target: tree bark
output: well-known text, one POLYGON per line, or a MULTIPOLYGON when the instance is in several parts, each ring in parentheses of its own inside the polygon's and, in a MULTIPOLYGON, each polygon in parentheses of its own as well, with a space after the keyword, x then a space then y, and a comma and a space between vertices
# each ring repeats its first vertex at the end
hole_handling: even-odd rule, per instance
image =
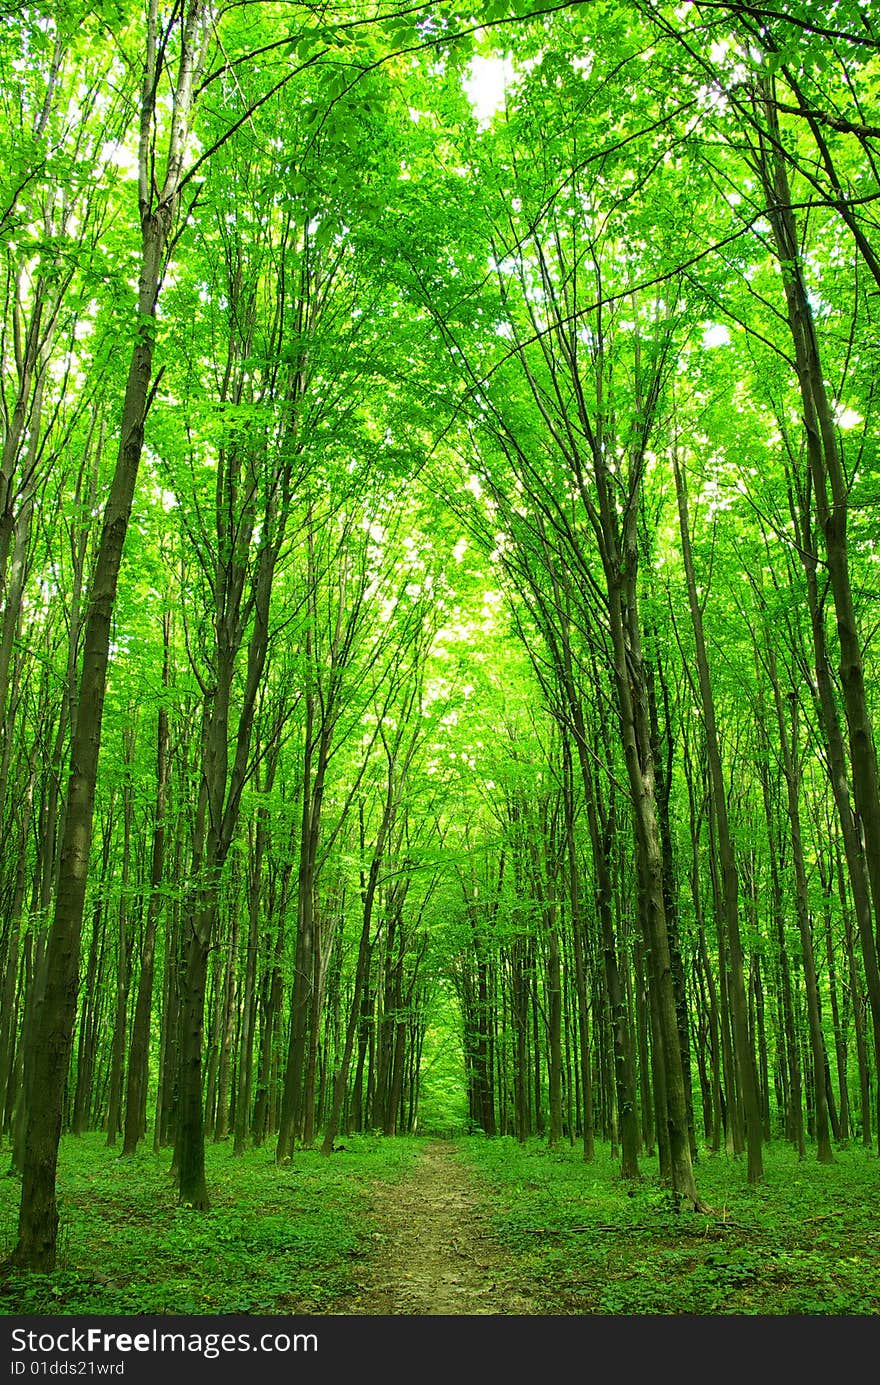
POLYGON ((847 535, 849 488, 839 449, 833 411, 828 394, 801 254, 787 170, 781 154, 778 118, 770 80, 762 87, 762 103, 770 138, 759 151, 759 164, 784 288, 790 331, 795 350, 795 370, 802 406, 808 464, 819 527, 823 537, 828 576, 834 604, 840 655, 839 669, 848 736, 853 795, 864 843, 864 853, 874 909, 875 931, 880 936, 880 801, 876 748, 865 686, 862 647, 851 587, 847 535))
MULTIPOLYGON (((169 725, 167 709, 163 703, 158 710, 156 749, 156 792, 153 829, 149 896, 129 1057, 123 1155, 133 1155, 145 1131, 145 1114, 149 1065, 150 1028, 154 983, 156 931, 162 904, 161 888, 164 874, 166 815, 169 769, 169 725)), ((163 690, 167 690, 170 679, 170 612, 163 614, 163 690)))
POLYGON ((120 425, 120 443, 88 589, 76 723, 72 731, 66 811, 54 913, 47 946, 45 992, 32 1052, 33 1098, 28 1111, 18 1237, 12 1260, 17 1266, 49 1273, 55 1266, 58 1222, 56 1174, 64 1097, 76 1010, 80 940, 88 869, 113 610, 122 557, 142 451, 154 355, 154 319, 169 238, 173 224, 188 133, 203 4, 195 0, 182 24, 182 52, 174 93, 174 111, 165 183, 156 202, 146 170, 151 166, 151 136, 158 75, 156 4, 152 0, 141 106, 140 179, 141 235, 137 318, 120 425))
POLYGON ((687 495, 683 473, 676 452, 673 448, 672 461, 678 507, 681 547, 695 647, 697 671, 706 742, 710 784, 715 812, 715 823, 722 877, 722 896, 726 937, 729 953, 729 981, 739 1090, 742 1098, 747 1139, 747 1175, 749 1183, 757 1183, 763 1176, 761 1114, 754 1054, 749 1034, 743 951, 740 928, 738 872, 728 819, 726 793, 712 687, 703 627, 702 610, 697 592, 691 545, 687 495))
POLYGON ((809 909, 808 890, 803 848, 799 801, 800 781, 797 712, 797 696, 793 692, 789 698, 792 715, 792 728, 789 734, 776 668, 775 654, 768 643, 767 664, 776 706, 784 776, 786 782, 789 820, 795 881, 795 905, 800 938, 806 991, 810 1046, 812 1056, 815 1121, 818 1160, 822 1163, 833 1163, 829 1123, 829 1117, 818 983, 809 909))

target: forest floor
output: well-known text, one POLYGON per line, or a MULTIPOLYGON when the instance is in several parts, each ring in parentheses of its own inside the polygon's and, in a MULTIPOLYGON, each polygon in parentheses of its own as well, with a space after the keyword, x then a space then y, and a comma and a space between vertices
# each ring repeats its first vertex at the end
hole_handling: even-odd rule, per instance
MULTIPOLYGON (((311 1315, 401 1317, 829 1316, 880 1316, 880 1226, 876 1152, 853 1146, 836 1149, 834 1165, 823 1165, 777 1140, 765 1150, 765 1177, 757 1187, 747 1186, 743 1159, 701 1151, 697 1184, 711 1211, 707 1216, 677 1208, 647 1154, 637 1183, 621 1182, 618 1160, 604 1143, 588 1165, 574 1145, 467 1136, 451 1139, 349 1135, 330 1157, 303 1148, 280 1166, 267 1145, 236 1156, 229 1140, 206 1149, 211 1208, 206 1214, 179 1205, 168 1150, 121 1157, 100 1131, 63 1139, 59 1163, 59 1265, 50 1275, 11 1272, 0 1276, 0 1315, 311 1315)), ((21 1182, 3 1166, 0 1151, 0 1263, 15 1243, 21 1182)))
POLYGON ((433 1141, 425 1145, 418 1160, 402 1181, 395 1185, 377 1181, 370 1211, 374 1226, 371 1235, 373 1250, 360 1266, 354 1294, 333 1308, 333 1312, 356 1315, 529 1315, 540 1311, 536 1304, 534 1287, 517 1275, 510 1259, 491 1229, 491 1211, 475 1185, 473 1175, 463 1163, 456 1145, 448 1141, 433 1141))

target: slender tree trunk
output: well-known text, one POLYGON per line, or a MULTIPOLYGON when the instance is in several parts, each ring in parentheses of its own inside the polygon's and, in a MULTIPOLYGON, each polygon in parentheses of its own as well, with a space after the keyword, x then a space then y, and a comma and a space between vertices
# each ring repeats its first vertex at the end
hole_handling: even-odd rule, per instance
POLYGON ((116 990, 113 1023, 107 1122, 107 1145, 114 1148, 121 1129, 124 1066, 131 973, 131 926, 129 920, 129 905, 132 813, 133 807, 130 768, 134 752, 134 743, 129 726, 126 730, 124 764, 128 772, 123 788, 123 851, 120 884, 117 942, 116 990))
POLYGON ((273 952, 268 962, 268 971, 263 983, 262 1024, 252 1130, 254 1146, 262 1146, 272 1129, 272 1113, 274 1109, 273 1075, 276 1058, 276 1039, 279 1027, 283 990, 282 963, 285 933, 283 919, 288 897, 290 874, 286 871, 281 892, 281 905, 278 916, 279 923, 273 952))
POLYGON ((299 864, 297 883, 297 930, 291 1002, 289 1040, 275 1159, 280 1163, 289 1158, 301 1126, 303 1103, 303 1085, 314 966, 314 934, 313 919, 315 880, 315 858, 317 850, 326 748, 330 744, 325 736, 320 736, 316 756, 314 743, 315 697, 310 690, 306 695, 306 711, 299 864))
POLYGON ((575 978, 576 1008, 575 1019, 578 1049, 578 1070, 580 1081, 580 1104, 582 1125, 583 1157, 586 1162, 592 1162, 595 1157, 595 1142, 590 1054, 589 1008, 587 990, 587 978, 581 896, 580 876, 575 835, 575 816, 573 774, 570 741, 566 735, 563 742, 564 750, 565 829, 575 978))
POLYGON ((729 981, 739 1089, 742 1097, 747 1138, 749 1183, 759 1182, 763 1174, 761 1114, 754 1055, 749 1036, 743 953, 740 929, 738 872, 728 820, 726 792, 716 720, 714 699, 703 628, 702 609, 697 592, 691 545, 686 486, 677 455, 673 449, 672 460, 678 505, 680 538, 694 639, 699 686, 722 878, 722 897, 727 946, 729 950, 729 981))
POLYGON ((311 1147, 315 1140, 318 1094, 318 1059, 321 1036, 321 1017, 326 977, 326 962, 323 918, 316 903, 313 909, 314 930, 313 971, 311 987, 309 1025, 304 1080, 302 1133, 303 1145, 311 1147))
MULTIPOLYGON (((159 1061, 159 1079, 157 1087, 153 1143, 155 1152, 172 1143, 175 1137, 178 1107, 181 997, 181 981, 184 962, 182 936, 182 903, 179 896, 171 900, 165 934, 165 951, 163 973, 162 1018, 159 1061)), ((179 880, 182 874, 183 844, 180 831, 176 834, 173 872, 173 878, 179 880)))
POLYGON ((848 1065, 847 1038, 841 1014, 838 991, 837 964, 832 934, 831 877, 834 868, 832 856, 827 857, 827 875, 823 870, 823 853, 819 850, 818 857, 822 887, 825 941, 825 956, 827 967, 828 991, 831 1010, 839 1099, 838 1128, 834 1138, 844 1143, 848 1142, 850 1131, 850 1104, 848 1082, 848 1065))
POLYGON ((869 1149, 872 1144, 872 1123, 870 1081, 870 1070, 865 1033, 867 1009, 856 962, 851 915, 843 881, 843 872, 838 854, 838 886, 844 923, 850 995, 852 999, 852 1013, 857 1055, 859 1083, 861 1132, 862 1145, 869 1149))
POLYGON ((206 1212, 210 1206, 205 1171, 202 1065, 205 1002, 210 941, 214 924, 213 904, 209 895, 196 914, 189 920, 180 1011, 180 1037, 178 1091, 178 1122, 175 1158, 180 1203, 206 1212))
POLYGON ((13 1139, 11 1164, 14 1171, 23 1175, 27 1156, 26 1136, 27 1130, 27 1117, 33 1086, 33 1070, 31 1062, 33 1047, 33 1036, 42 999, 41 989, 45 949, 44 937, 28 933, 25 940, 22 974, 22 1031, 19 1050, 20 1062, 16 1085, 16 1098, 12 1124, 13 1139))
MULTIPOLYGON (((167 708, 162 704, 158 711, 156 753, 156 786, 149 895, 129 1058, 123 1155, 132 1155, 145 1132, 144 1119, 149 1071, 150 1028, 154 983, 156 932, 162 905, 161 887, 164 875, 165 841, 165 828, 169 767, 169 726, 167 708)), ((170 679, 170 615, 167 611, 163 617, 163 688, 167 689, 170 679)))
POLYGON ((349 1132, 365 1130, 364 1073, 372 1021, 373 997, 370 982, 370 971, 372 960, 372 946, 367 963, 367 971, 363 986, 360 1016, 358 1028, 358 1051, 348 1125, 349 1132))
POLYGON ((548 1071, 549 1143, 551 1147, 562 1139, 563 1131, 562 1087, 562 1043, 561 1028, 562 990, 559 937, 554 923, 551 919, 548 929, 547 990, 548 1016, 548 1071))
POLYGON ((235 1030, 236 998, 237 994, 236 965, 238 946, 238 916, 236 902, 233 900, 229 950, 226 961, 221 1001, 218 1040, 218 1057, 213 1140, 218 1143, 226 1139, 229 1128, 230 1106, 230 1073, 235 1030))
POLYGON ((787 787, 789 819, 795 880, 795 906, 800 936, 807 1000, 808 1021, 813 1073, 813 1088, 818 1160, 823 1163, 833 1163, 825 1073, 825 1055, 822 1033, 818 983, 809 912, 808 890, 803 848, 799 802, 800 780, 796 693, 791 694, 792 729, 789 735, 776 669, 775 653, 768 645, 767 664, 776 706, 784 775, 787 787))
POLYGON ((92 930, 86 972, 85 998, 79 1020, 75 1092, 71 1125, 72 1133, 81 1135, 88 1129, 92 1103, 92 1087, 95 1065, 99 1013, 103 995, 101 981, 105 943, 104 904, 109 873, 112 826, 112 815, 103 835, 101 873, 97 895, 92 913, 92 930))
POLYGON ((766 1027, 763 970, 760 953, 755 949, 752 959, 751 973, 756 1017, 756 1048, 759 1058, 760 1093, 763 1137, 768 1143, 771 1137, 769 1088, 770 1088, 767 1032, 766 1027))
POLYGON ((678 889, 675 874, 673 838, 669 807, 671 793, 674 746, 672 718, 670 714, 668 687, 659 662, 655 673, 653 665, 646 662, 645 671, 652 751, 655 762, 655 787, 658 823, 664 870, 664 896, 680 1041, 681 1059, 688 1116, 688 1125, 692 1159, 697 1156, 693 1114, 688 1009, 685 973, 679 934, 678 903, 678 889), (660 684, 664 713, 664 735, 662 740, 656 697, 656 682, 660 684), (665 740, 665 756, 660 755, 665 740))
MULTIPOLYGON (((797 504, 790 496, 790 508, 796 527, 798 545, 806 581, 807 601, 810 615, 816 685, 816 701, 827 753, 827 765, 838 821, 840 826, 865 974, 867 994, 872 1023, 874 1061, 877 1075, 878 1105, 880 1105, 880 969, 872 920, 870 888, 866 862, 866 847, 863 843, 858 817, 853 810, 843 736, 840 725, 827 648, 824 612, 818 589, 818 559, 813 542, 813 530, 803 487, 799 487, 797 504)), ((878 1123, 878 1152, 880 1152, 880 1123, 878 1123)))
POLYGON ((248 927, 246 947, 244 990, 242 1003, 235 1111, 233 1150, 235 1155, 242 1155, 246 1145, 252 1102, 254 1047, 257 1001, 257 964, 259 945, 259 918, 263 887, 264 858, 268 837, 268 824, 265 806, 258 808, 256 827, 252 838, 248 892, 248 927))
MULTIPOLYGON (((641 453, 631 459, 632 476, 621 543, 617 506, 606 457, 600 446, 592 454, 598 494, 614 676, 622 747, 627 771, 637 851, 643 927, 649 955, 651 982, 656 1005, 657 1037, 660 1041, 666 1102, 664 1134, 668 1140, 672 1189, 696 1209, 704 1208, 697 1191, 691 1156, 686 1096, 663 891, 664 871, 656 812, 654 780, 637 590, 638 548, 636 525, 640 502, 641 453)), ((651 417, 652 407, 647 404, 644 417, 651 417)))
POLYGON ((819 527, 823 537, 828 577, 834 604, 840 655, 839 669, 848 737, 853 796, 864 842, 864 855, 874 908, 875 933, 880 936, 880 793, 875 742, 865 686, 862 646, 851 586, 847 535, 849 487, 839 448, 834 412, 827 388, 799 242, 791 192, 781 142, 771 79, 763 80, 762 109, 770 136, 759 151, 759 162, 773 235, 781 270, 791 335, 795 351, 795 370, 802 404, 808 464, 819 527))

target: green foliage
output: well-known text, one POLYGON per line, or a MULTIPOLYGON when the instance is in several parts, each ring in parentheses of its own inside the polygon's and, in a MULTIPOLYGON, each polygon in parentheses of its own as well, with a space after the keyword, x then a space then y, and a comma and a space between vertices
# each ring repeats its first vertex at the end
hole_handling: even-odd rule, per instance
MULTIPOLYGON (((669 459, 673 447, 689 480, 695 559, 743 888, 747 965, 767 984, 768 1105, 784 1061, 778 961, 784 943, 793 962, 793 1025, 803 1027, 802 943, 783 919, 792 890, 780 767, 764 660, 776 644, 784 698, 797 695, 810 907, 831 938, 820 976, 827 1048, 855 1089, 854 1019, 865 1009, 859 958, 845 955, 849 897, 830 874, 837 845, 821 731, 804 677, 813 665, 794 493, 810 489, 785 290, 806 276, 849 485, 849 561, 871 710, 876 709, 877 292, 870 282, 877 172, 862 123, 878 99, 878 65, 855 0, 836 3, 828 33, 807 3, 762 17, 731 6, 703 30, 690 11, 598 3, 547 11, 528 0, 493 0, 478 18, 446 5, 376 17, 249 1, 217 14, 195 99, 184 186, 156 318, 134 312, 140 235, 134 154, 145 35, 140 4, 55 0, 11 14, 0 40, 6 158, 0 172, 2 472, 0 476, 1 716, 0 815, 5 836, 0 951, 14 1022, 0 1046, 11 1065, 29 1009, 20 939, 37 940, 48 916, 89 579, 116 450, 129 350, 138 330, 157 337, 146 443, 115 601, 92 862, 82 940, 80 1003, 72 1080, 105 1067, 118 972, 137 983, 155 794, 157 714, 169 713, 172 767, 157 953, 166 986, 202 859, 199 834, 224 798, 199 807, 206 766, 235 761, 234 838, 224 867, 207 1042, 217 1051, 225 958, 239 1020, 253 946, 261 1040, 276 976, 283 1014, 294 969, 305 800, 322 751, 311 888, 327 963, 322 1058, 333 1069, 350 1008, 365 878, 375 860, 378 883, 368 994, 372 1034, 404 1015, 421 1050, 420 1128, 465 1129, 469 1049, 488 1030, 504 1089, 516 1051, 504 1024, 516 980, 534 1017, 526 1062, 547 1078, 546 918, 563 938, 568 1058, 576 1051, 573 940, 583 924, 595 1053, 601 1043, 601 961, 586 794, 571 770, 572 860, 564 867, 562 736, 578 703, 607 818, 622 966, 632 962, 636 890, 602 588, 608 536, 597 533, 598 462, 607 463, 611 516, 640 505, 638 599, 660 703, 658 758, 669 775, 671 872, 694 1027, 706 1055, 705 998, 695 992, 698 925, 706 928, 705 967, 721 974, 710 816, 701 805, 703 742, 669 459), (798 216, 798 257, 776 252, 758 165, 770 76, 798 216), (476 121, 461 81, 475 51, 509 66, 504 99, 488 121, 476 121), (228 676, 229 715, 203 759, 200 734, 228 676), (265 556, 277 542, 270 602, 255 604, 265 556), (477 954, 488 979, 490 1016, 473 999, 477 954), (384 801, 398 811, 391 842, 375 845, 384 801), (655 366, 658 389, 649 434, 642 399, 655 366), (267 620, 266 666, 244 653, 267 620), (253 675, 254 725, 236 719, 253 675), (163 616, 170 610, 169 671, 163 674, 163 616)), ((350 1248, 360 1169, 397 1167, 390 1146, 364 1144, 324 1166, 298 1155, 288 1179, 255 1154, 235 1166, 211 1151, 214 1210, 203 1224, 172 1206, 171 1187, 149 1155, 120 1165, 86 1141, 65 1145, 62 1267, 49 1280, 15 1284, 25 1303, 160 1312, 332 1301, 350 1248), (189 1261, 214 1264, 217 1277, 194 1278, 189 1261)), ((797 1237, 694 1242, 660 1188, 648 1182, 628 1200, 562 1153, 540 1160, 577 1209, 588 1186, 621 1236, 648 1220, 662 1258, 656 1284, 600 1229, 613 1272, 583 1311, 750 1311, 775 1282, 780 1312, 877 1301, 867 1257, 816 1264, 797 1237)), ((147 161, 161 184, 184 3, 170 8, 147 161)), ((700 1166, 707 1199, 740 1198, 741 1168, 718 1160, 700 1166)), ((856 1153, 839 1156, 837 1195, 861 1184, 856 1153)), ((518 1161, 540 1155, 500 1143, 485 1158, 518 1161)), ((569 1264, 569 1248, 548 1242, 541 1266, 569 1264)), ((821 573, 831 659, 839 638, 821 573)), ((834 1219, 800 1165, 803 1195, 834 1219)), ((785 1192, 768 1178, 783 1229, 785 1192)))
POLYGON ((420 1133, 465 1133, 468 1115, 463 1058, 461 1047, 461 1017, 447 984, 440 982, 431 999, 430 1010, 431 1019, 426 1028, 421 1060, 418 1125, 420 1133))

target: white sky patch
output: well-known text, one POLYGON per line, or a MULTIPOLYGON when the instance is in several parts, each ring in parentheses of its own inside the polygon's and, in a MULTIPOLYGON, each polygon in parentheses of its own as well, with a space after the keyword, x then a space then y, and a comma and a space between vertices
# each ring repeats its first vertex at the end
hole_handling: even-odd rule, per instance
POLYGON ((709 348, 730 344, 730 336, 728 328, 724 324, 708 323, 704 328, 702 340, 704 347, 709 348))
POLYGON ((839 427, 843 429, 852 429, 864 422, 863 418, 858 412, 848 407, 843 409, 838 408, 835 414, 835 420, 839 427))
POLYGON ((464 538, 460 538, 455 545, 452 551, 455 559, 457 563, 461 563, 464 557, 467 547, 467 540, 464 538))
POLYGON ((178 507, 178 500, 174 492, 154 483, 153 488, 153 495, 165 513, 168 513, 178 507))
POLYGON ((478 55, 473 57, 468 67, 468 74, 463 83, 464 90, 471 104, 476 118, 481 125, 488 125, 495 114, 503 104, 506 87, 514 75, 513 64, 509 58, 492 57, 486 58, 478 55))
POLYGON ((119 169, 130 178, 138 175, 138 157, 137 150, 121 143, 105 142, 100 148, 100 160, 119 169))

